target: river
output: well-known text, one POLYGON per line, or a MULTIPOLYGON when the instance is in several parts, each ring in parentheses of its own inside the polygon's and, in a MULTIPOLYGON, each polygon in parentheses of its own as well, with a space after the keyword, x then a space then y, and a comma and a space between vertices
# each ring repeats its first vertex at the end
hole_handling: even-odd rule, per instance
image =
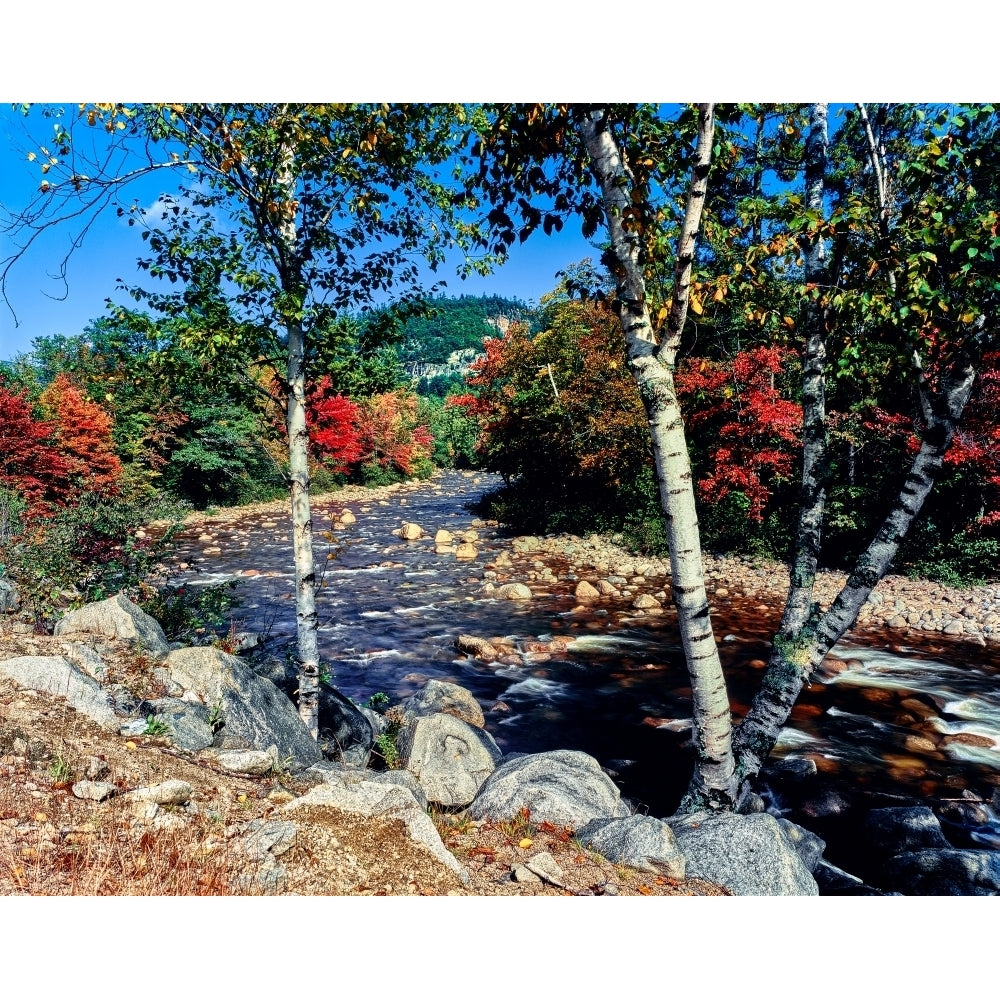
MULTIPOLYGON (((515 550, 511 538, 476 521, 466 507, 496 481, 449 472, 430 482, 355 501, 325 500, 314 505, 315 554, 322 581, 318 600, 321 654, 340 690, 360 702, 381 691, 394 701, 410 695, 431 677, 455 681, 472 691, 483 704, 489 730, 504 752, 579 748, 597 758, 640 810, 666 816, 675 809, 690 775, 690 690, 673 615, 637 616, 628 602, 605 599, 583 609, 572 595, 576 577, 567 558, 515 550), (438 529, 478 532, 477 557, 467 562, 434 552, 433 534, 438 529), (454 640, 462 633, 508 640, 501 661, 485 662, 458 653, 454 640), (530 601, 499 600, 483 589, 493 578, 526 581, 534 593, 530 601), (431 536, 408 543, 391 534, 405 520, 419 524, 431 536), (335 523, 345 506, 358 518, 348 527, 335 523)), ((994 809, 1000 778, 1000 660, 997 645, 979 649, 935 635, 899 643, 900 634, 866 632, 864 637, 848 635, 831 655, 837 666, 805 688, 775 753, 778 764, 763 790, 769 810, 802 823, 828 839, 827 859, 851 871, 866 866, 856 847, 858 826, 871 807, 915 803, 932 805, 955 846, 1000 849, 1000 823, 994 809)), ((207 584, 238 578, 238 627, 265 634, 269 649, 281 653, 295 637, 289 526, 284 515, 255 513, 197 525, 180 537, 171 583, 207 584)), ((780 610, 737 595, 714 604, 713 617, 736 719, 741 716, 758 686, 780 610)), ((665 580, 646 579, 643 590, 662 591, 665 580)))

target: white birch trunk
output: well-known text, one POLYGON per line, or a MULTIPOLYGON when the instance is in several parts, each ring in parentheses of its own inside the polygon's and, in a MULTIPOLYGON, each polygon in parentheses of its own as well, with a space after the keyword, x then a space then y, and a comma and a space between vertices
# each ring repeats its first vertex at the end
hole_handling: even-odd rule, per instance
POLYGON ((301 308, 304 295, 298 263, 297 230, 294 211, 287 208, 295 199, 294 152, 291 146, 285 146, 277 182, 281 197, 279 230, 281 239, 279 270, 283 290, 292 302, 291 311, 284 319, 287 338, 287 382, 288 388, 286 418, 290 480, 290 500, 293 541, 297 635, 297 655, 299 674, 298 706, 300 716, 314 737, 318 736, 319 690, 318 617, 315 604, 315 574, 312 538, 309 465, 309 438, 306 420, 306 346, 303 325, 295 310, 301 308))
POLYGON ((627 223, 634 185, 621 152, 601 110, 590 112, 577 123, 602 193, 612 250, 618 267, 618 296, 629 364, 649 419, 656 473, 669 542, 673 590, 684 651, 692 686, 696 766, 682 809, 733 807, 736 789, 729 699, 709 614, 692 477, 682 416, 674 385, 674 364, 687 309, 694 245, 704 201, 713 130, 712 105, 702 105, 697 155, 677 257, 672 307, 663 344, 659 346, 650 319, 637 234, 627 223))

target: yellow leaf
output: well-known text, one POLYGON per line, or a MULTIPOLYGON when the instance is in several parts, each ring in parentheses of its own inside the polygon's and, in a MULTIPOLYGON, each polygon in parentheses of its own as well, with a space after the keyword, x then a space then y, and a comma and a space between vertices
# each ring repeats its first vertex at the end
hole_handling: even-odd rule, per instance
POLYGON ((793 318, 785 315, 781 321, 790 329, 794 328, 795 322, 793 318))
POLYGON ((125 748, 130 751, 134 751, 137 750, 137 744, 132 741, 127 741, 125 744, 125 748))
POLYGON ((972 323, 975 319, 977 315, 973 312, 966 312, 960 316, 960 322, 965 323, 972 323))
POLYGON ((703 306, 699 297, 694 294, 691 294, 690 299, 690 307, 693 312, 698 315, 703 315, 703 306))
POLYGON ((530 848, 533 843, 532 839, 527 837, 522 839, 519 843, 519 848, 524 849, 530 848))
POLYGON ((47 822, 48 818, 47 814, 43 812, 37 812, 33 814, 33 820, 38 823, 43 823, 47 822))
POLYGON ((657 322, 662 323, 667 317, 669 313, 668 308, 662 305, 657 314, 657 322))

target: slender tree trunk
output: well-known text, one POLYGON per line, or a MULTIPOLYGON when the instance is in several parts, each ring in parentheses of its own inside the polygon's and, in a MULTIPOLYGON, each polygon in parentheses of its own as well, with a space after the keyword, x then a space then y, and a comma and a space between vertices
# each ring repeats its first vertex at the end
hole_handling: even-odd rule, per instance
POLYGON ((640 255, 639 234, 628 220, 635 184, 602 110, 590 111, 577 123, 602 193, 612 250, 617 265, 620 314, 629 363, 649 420, 656 472, 670 549, 673 592, 693 695, 694 734, 697 757, 694 772, 682 809, 732 809, 736 790, 729 699, 709 614, 693 485, 683 421, 674 385, 676 354, 687 310, 694 248, 704 202, 713 132, 713 105, 701 105, 698 149, 677 256, 672 306, 663 343, 659 346, 650 318, 640 255))
POLYGON ((920 447, 891 511, 865 552, 860 556, 848 580, 827 611, 790 639, 778 637, 760 690, 734 737, 742 795, 746 793, 775 745, 806 679, 818 668, 833 645, 853 626, 861 609, 879 580, 884 576, 931 489, 943 465, 943 458, 972 390, 976 374, 970 363, 958 360, 936 393, 932 393, 922 378, 921 393, 925 414, 930 418, 920 447))
POLYGON ((298 708, 300 716, 314 737, 318 737, 319 693, 318 618, 315 602, 316 579, 313 554, 309 464, 309 437, 306 419, 306 338, 300 315, 304 295, 298 262, 296 217, 292 207, 295 192, 294 151, 290 145, 284 147, 277 184, 284 194, 279 206, 280 256, 279 270, 288 311, 284 321, 287 337, 287 398, 286 427, 288 443, 291 512, 296 588, 297 655, 299 670, 298 708))

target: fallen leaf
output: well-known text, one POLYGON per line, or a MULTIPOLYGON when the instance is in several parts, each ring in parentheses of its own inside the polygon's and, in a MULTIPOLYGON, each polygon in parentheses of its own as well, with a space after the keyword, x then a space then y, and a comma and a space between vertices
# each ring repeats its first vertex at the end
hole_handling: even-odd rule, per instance
POLYGON ((519 843, 519 848, 524 849, 530 848, 533 843, 532 839, 527 837, 522 839, 519 843))

